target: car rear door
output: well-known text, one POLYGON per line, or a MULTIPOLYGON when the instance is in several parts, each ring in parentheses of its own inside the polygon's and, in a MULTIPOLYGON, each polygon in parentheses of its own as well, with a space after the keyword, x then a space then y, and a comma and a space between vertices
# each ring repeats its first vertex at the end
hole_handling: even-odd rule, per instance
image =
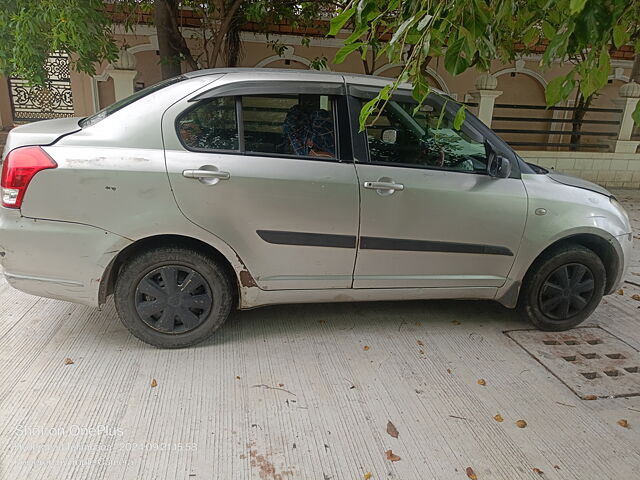
POLYGON ((350 149, 349 129, 343 78, 327 75, 317 81, 293 81, 282 74, 265 74, 260 81, 237 81, 230 73, 208 93, 178 103, 168 110, 163 121, 167 170, 176 201, 184 214, 193 222, 219 237, 233 248, 248 268, 261 289, 301 289, 346 288, 351 286, 355 259, 358 222, 358 185, 350 149))
MULTIPOLYGON (((518 250, 524 229, 527 207, 527 195, 517 170, 511 178, 493 178, 486 174, 486 144, 493 143, 501 155, 510 155, 516 165, 514 153, 469 113, 461 131, 452 126, 458 104, 433 95, 418 113, 414 112, 416 104, 407 92, 399 93, 384 108, 376 122, 355 138, 357 170, 361 195, 361 215, 359 248, 354 275, 354 288, 433 287, 498 287, 504 283, 518 250)), ((353 129, 357 123, 361 105, 377 93, 366 87, 350 85, 353 129)))

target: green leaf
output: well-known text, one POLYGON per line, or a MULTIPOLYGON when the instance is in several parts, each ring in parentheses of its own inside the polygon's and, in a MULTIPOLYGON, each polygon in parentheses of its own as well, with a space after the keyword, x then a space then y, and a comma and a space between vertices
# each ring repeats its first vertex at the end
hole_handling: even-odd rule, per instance
POLYGON ((334 36, 337 35, 342 28, 346 23, 353 15, 355 11, 355 7, 352 7, 343 11, 338 15, 332 19, 331 18, 330 25, 330 29, 328 35, 334 36))
POLYGON ((570 7, 570 13, 572 14, 576 14, 581 12, 584 8, 587 0, 570 0, 569 9, 570 7))
POLYGON ((561 101, 562 97, 562 88, 564 83, 566 79, 564 76, 560 76, 553 79, 549 82, 545 90, 545 94, 546 102, 548 106, 552 106, 556 104, 561 101))
POLYGON ((468 60, 465 57, 461 56, 461 51, 465 42, 465 38, 460 38, 447 48, 445 55, 444 64, 446 70, 452 75, 457 75, 463 72, 468 68, 469 64, 468 60))
POLYGON ((636 107, 633 113, 632 114, 632 118, 634 121, 636 125, 640 125, 640 101, 636 106, 636 107))
POLYGON ((378 96, 363 105, 359 117, 359 132, 365 131, 366 126, 366 121, 375 109, 379 101, 378 96))
POLYGON ((412 96, 419 104, 417 108, 419 108, 426 98, 430 91, 430 87, 425 76, 420 72, 416 78, 413 84, 412 96))
POLYGON ((461 105, 456 114, 453 121, 453 128, 456 130, 460 130, 466 118, 466 109, 464 105, 461 105))
POLYGON ((626 30, 620 25, 613 26, 613 42, 616 48, 620 48, 626 44, 628 38, 626 30))
POLYGON ((422 31, 432 19, 434 17, 433 16, 429 14, 425 14, 420 21, 417 26, 417 31, 422 31))
POLYGON ((526 46, 531 45, 538 41, 538 32, 535 28, 531 28, 524 34, 523 39, 523 41, 526 46))
POLYGON ((431 36, 430 34, 426 34, 423 39, 422 42, 422 53, 424 57, 425 57, 429 56, 431 49, 431 36))
POLYGON ((542 23, 542 30, 545 37, 550 40, 554 37, 556 36, 556 28, 551 25, 550 23, 546 21, 542 23))
POLYGON ((337 64, 341 63, 345 60, 348 55, 366 44, 362 42, 358 42, 350 44, 344 46, 337 52, 333 61, 337 64))
POLYGON ((398 41, 398 40, 404 33, 407 29, 415 20, 415 16, 411 16, 403 22, 400 26, 396 31, 389 42, 392 45, 398 41))

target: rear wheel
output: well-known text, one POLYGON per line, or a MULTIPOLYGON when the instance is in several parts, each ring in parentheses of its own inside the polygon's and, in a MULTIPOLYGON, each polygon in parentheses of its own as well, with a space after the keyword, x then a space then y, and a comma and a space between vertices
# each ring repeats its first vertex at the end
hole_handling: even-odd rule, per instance
POLYGON ((180 348, 196 344, 208 338, 224 323, 230 312, 232 304, 232 291, 231 284, 224 271, 213 259, 195 250, 178 247, 160 247, 140 254, 125 264, 118 276, 114 293, 116 306, 120 319, 133 335, 146 343, 163 348, 180 348))
POLYGON ((575 327, 591 315, 602 299, 606 281, 606 272, 601 259, 592 251, 576 243, 551 252, 537 262, 527 276, 524 282, 520 298, 520 308, 531 322, 541 330, 560 331, 575 327))

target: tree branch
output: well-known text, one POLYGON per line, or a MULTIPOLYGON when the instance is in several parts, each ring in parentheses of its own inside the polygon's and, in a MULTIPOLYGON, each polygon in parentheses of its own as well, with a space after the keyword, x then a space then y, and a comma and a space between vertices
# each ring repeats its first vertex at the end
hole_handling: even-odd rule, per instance
POLYGON ((222 47, 224 38, 229 29, 234 16, 243 2, 243 0, 234 0, 234 1, 230 8, 225 12, 220 11, 224 18, 216 35, 214 43, 211 51, 210 64, 212 68, 216 65, 219 54, 222 47))

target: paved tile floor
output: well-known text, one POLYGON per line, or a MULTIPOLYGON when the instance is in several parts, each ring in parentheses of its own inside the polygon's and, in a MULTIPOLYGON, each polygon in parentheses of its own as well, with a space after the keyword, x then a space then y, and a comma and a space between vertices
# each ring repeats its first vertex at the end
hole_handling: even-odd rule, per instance
MULTIPOLYGON (((116 318, 112 301, 102 311, 58 301, 41 299, 12 290, 3 280, 0 286, 0 480, 71 479, 262 479, 340 480, 345 479, 466 479, 475 474, 478 479, 636 479, 640 468, 640 397, 583 400, 502 331, 529 328, 514 313, 494 303, 444 301, 292 306, 271 307, 235 314, 211 342, 188 350, 164 351, 146 346, 129 335, 116 318), (525 429, 515 422, 525 420, 525 429)), ((624 295, 608 296, 587 324, 600 327, 640 351, 640 302, 630 298, 640 290, 640 250, 637 250, 624 295)), ((640 192, 619 192, 635 223, 640 232, 640 192)))

